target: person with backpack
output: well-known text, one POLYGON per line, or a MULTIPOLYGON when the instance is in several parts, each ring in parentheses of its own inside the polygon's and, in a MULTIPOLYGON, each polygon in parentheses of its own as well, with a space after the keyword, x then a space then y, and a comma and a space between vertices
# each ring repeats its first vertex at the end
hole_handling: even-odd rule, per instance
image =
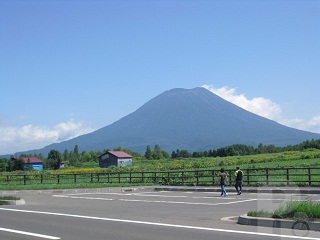
POLYGON ((236 177, 235 184, 235 188, 237 192, 237 195, 240 195, 242 191, 243 175, 242 170, 241 172, 240 167, 238 167, 236 168, 235 177, 236 177))
POLYGON ((220 173, 221 171, 220 175, 220 179, 221 191, 221 196, 222 196, 226 197, 228 195, 226 191, 225 187, 228 183, 228 178, 226 173, 225 172, 224 168, 221 168, 220 173))

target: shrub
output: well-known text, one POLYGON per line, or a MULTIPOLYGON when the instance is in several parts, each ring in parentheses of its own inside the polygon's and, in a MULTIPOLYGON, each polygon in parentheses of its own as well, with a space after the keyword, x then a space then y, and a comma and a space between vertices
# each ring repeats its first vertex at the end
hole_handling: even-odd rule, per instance
POLYGON ((320 204, 309 201, 304 201, 300 202, 294 201, 290 201, 292 202, 288 202, 285 206, 279 208, 278 210, 274 211, 273 216, 275 218, 292 218, 294 217, 296 213, 305 213, 307 217, 312 219, 315 218, 320 218, 320 204))
POLYGON ((251 211, 253 212, 248 212, 248 214, 246 215, 253 217, 259 217, 272 218, 273 214, 272 216, 272 213, 265 211, 262 210, 257 212, 251 211))
POLYGON ((0 200, 20 200, 20 197, 10 196, 0 196, 0 200))
POLYGON ((282 206, 273 212, 260 211, 256 212, 252 211, 247 214, 248 216, 257 217, 266 217, 270 218, 287 219, 293 219, 297 217, 295 216, 303 215, 307 217, 305 218, 312 219, 319 219, 320 217, 320 205, 319 203, 315 203, 308 200, 309 201, 292 201, 288 202, 285 206, 282 206))

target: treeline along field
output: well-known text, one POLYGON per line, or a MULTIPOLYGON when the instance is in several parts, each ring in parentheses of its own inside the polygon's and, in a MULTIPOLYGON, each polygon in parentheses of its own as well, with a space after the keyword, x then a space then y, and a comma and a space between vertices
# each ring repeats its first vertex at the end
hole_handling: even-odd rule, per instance
MULTIPOLYGON (((236 164, 233 162, 239 162, 239 164, 248 164, 261 163, 267 159, 268 162, 287 160, 289 155, 290 160, 299 159, 312 159, 320 156, 319 152, 307 153, 300 153, 308 149, 316 149, 320 150, 320 140, 316 140, 306 141, 293 146, 279 147, 272 145, 265 145, 259 144, 257 148, 250 146, 236 144, 222 148, 207 151, 190 153, 186 150, 177 150, 172 152, 171 156, 167 153, 163 151, 159 145, 155 145, 153 151, 150 146, 147 146, 145 154, 143 155, 121 147, 115 148, 114 151, 124 151, 134 157, 133 168, 137 166, 139 172, 139 167, 158 168, 158 170, 167 169, 193 169, 209 167, 215 167, 218 160, 220 165, 231 164, 236 164), (259 155, 258 159, 253 155, 259 155), (241 157, 240 162, 236 159, 241 157), (263 156, 268 153, 267 157, 263 156), (276 155, 268 155, 272 153, 276 155), (243 156, 248 156, 243 158, 243 156)), ((72 151, 65 150, 62 154, 58 151, 53 149, 49 152, 47 158, 40 154, 28 155, 22 155, 19 157, 36 157, 43 160, 44 170, 55 170, 59 169, 60 163, 63 162, 66 169, 81 168, 94 168, 98 167, 98 157, 104 152, 111 149, 106 149, 102 151, 79 152, 77 144, 72 151)), ((0 158, 0 172, 13 172, 19 170, 23 170, 23 163, 11 159, 0 158)))

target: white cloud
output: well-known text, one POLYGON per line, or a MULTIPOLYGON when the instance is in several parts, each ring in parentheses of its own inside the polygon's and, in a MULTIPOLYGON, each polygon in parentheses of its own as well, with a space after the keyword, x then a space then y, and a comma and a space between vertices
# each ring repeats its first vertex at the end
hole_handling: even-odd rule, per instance
POLYGON ((299 119, 288 119, 284 117, 282 111, 281 106, 269 99, 262 97, 256 97, 252 99, 248 99, 244 94, 237 94, 235 88, 230 88, 226 86, 220 88, 216 88, 212 86, 208 85, 203 85, 203 87, 224 99, 246 110, 261 116, 278 122, 284 125, 298 129, 318 133, 320 133, 320 115, 316 116, 309 120, 299 119))
POLYGON ((82 122, 76 122, 72 119, 67 122, 60 123, 51 128, 31 125, 31 124, 20 127, 16 127, 8 126, 7 124, 0 126, 0 154, 11 154, 18 151, 22 151, 41 148, 52 143, 60 142, 66 140, 76 137, 80 135, 88 133, 94 130, 90 127, 84 127, 82 122))
POLYGON ((55 131, 59 133, 58 139, 56 140, 61 141, 62 141, 70 139, 80 135, 82 135, 93 131, 93 129, 89 128, 85 128, 83 127, 81 122, 75 122, 72 120, 70 120, 66 123, 61 123, 57 125, 54 127, 55 131))
POLYGON ((289 119, 283 119, 281 123, 285 125, 293 127, 299 129, 316 133, 320 133, 320 115, 316 115, 318 116, 315 116, 309 120, 299 119, 301 118, 289 119))

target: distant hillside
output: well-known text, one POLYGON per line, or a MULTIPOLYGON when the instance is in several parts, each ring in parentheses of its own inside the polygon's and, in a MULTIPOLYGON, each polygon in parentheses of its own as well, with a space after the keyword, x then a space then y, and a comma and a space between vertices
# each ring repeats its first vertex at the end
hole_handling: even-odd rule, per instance
POLYGON ((200 151, 219 148, 234 144, 242 144, 256 146, 261 143, 266 145, 271 144, 278 146, 283 146, 297 144, 309 139, 320 139, 320 134, 312 133, 290 128, 247 111, 223 99, 209 91, 203 88, 196 88, 192 89, 173 89, 165 92, 157 96, 146 103, 134 112, 109 125, 91 133, 63 142, 49 145, 42 149, 29 151, 23 153, 41 153, 45 155, 53 148, 62 152, 66 149, 73 150, 75 145, 79 145, 79 151, 102 150, 107 148, 112 149, 119 146, 139 152, 144 153, 148 145, 152 147, 156 144, 169 153, 178 149, 185 149, 191 151, 200 151))

